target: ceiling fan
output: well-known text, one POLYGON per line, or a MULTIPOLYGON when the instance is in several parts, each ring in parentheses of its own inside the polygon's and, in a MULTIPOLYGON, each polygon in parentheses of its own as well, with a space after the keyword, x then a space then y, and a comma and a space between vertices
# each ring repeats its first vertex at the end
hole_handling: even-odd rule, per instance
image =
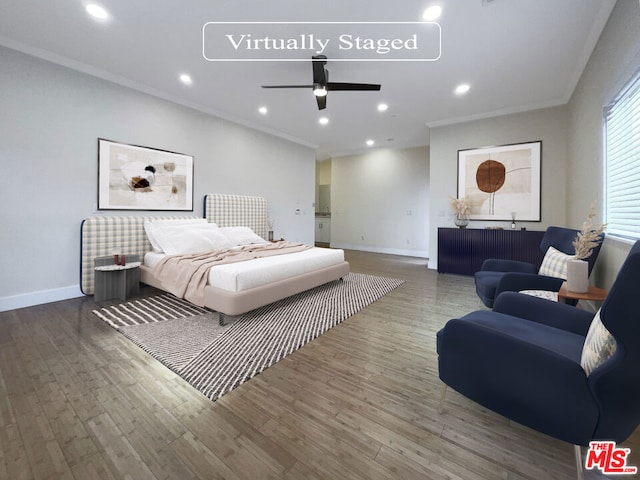
POLYGON ((313 85, 263 85, 262 88, 308 88, 312 89, 316 99, 319 111, 326 108, 326 99, 328 91, 379 91, 382 85, 378 84, 352 83, 336 82, 329 82, 329 73, 325 66, 327 62, 327 57, 323 55, 312 56, 313 78, 313 85))

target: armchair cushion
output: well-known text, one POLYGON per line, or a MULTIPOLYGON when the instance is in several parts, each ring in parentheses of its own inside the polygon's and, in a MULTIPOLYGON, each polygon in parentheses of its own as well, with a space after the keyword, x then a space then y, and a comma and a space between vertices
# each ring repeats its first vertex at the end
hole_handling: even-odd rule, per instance
POLYGON ((574 257, 558 250, 551 246, 550 246, 546 252, 540 267, 538 274, 540 275, 565 279, 567 278, 567 262, 574 257))
POLYGON ((515 272, 536 274, 538 270, 535 265, 530 263, 521 261, 504 259, 485 259, 481 266, 481 271, 508 272, 515 272))
POLYGON ((497 313, 502 313, 510 316, 544 324, 548 326, 578 334, 584 339, 592 322, 593 314, 589 312, 563 303, 551 302, 547 300, 514 292, 505 292, 496 299, 493 311, 497 313))
POLYGON ((587 334, 583 348, 580 363, 588 376, 594 370, 608 359, 615 353, 617 345, 615 339, 603 324, 600 318, 600 310, 597 310, 587 334))
POLYGON ((476 292, 485 305, 491 308, 494 304, 494 300, 503 292, 510 291, 535 290, 544 290, 558 292, 564 280, 560 278, 539 275, 535 273, 509 272, 489 271, 480 271, 475 274, 475 278, 476 292))

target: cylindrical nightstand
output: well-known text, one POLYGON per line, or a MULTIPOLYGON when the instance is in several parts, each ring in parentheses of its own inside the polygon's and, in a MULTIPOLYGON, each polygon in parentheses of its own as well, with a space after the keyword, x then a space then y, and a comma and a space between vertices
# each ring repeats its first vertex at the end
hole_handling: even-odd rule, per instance
POLYGON ((115 265, 113 256, 98 257, 94 259, 94 300, 97 302, 115 298, 125 301, 128 296, 139 293, 140 272, 139 265, 140 267, 139 255, 126 255, 127 263, 124 265, 115 265))

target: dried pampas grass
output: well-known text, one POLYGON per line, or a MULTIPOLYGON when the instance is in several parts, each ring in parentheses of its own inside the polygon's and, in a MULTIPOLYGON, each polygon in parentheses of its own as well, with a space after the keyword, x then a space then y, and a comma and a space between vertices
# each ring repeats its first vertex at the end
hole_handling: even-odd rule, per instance
POLYGON ((471 207, 468 199, 466 196, 462 198, 456 198, 450 197, 450 205, 454 212, 458 215, 470 215, 471 207))
POLYGON ((586 219, 576 237, 572 244, 575 249, 575 257, 578 259, 584 260, 590 257, 594 249, 602 242, 602 235, 606 227, 606 224, 594 224, 593 219, 595 216, 595 200, 591 205, 586 219))

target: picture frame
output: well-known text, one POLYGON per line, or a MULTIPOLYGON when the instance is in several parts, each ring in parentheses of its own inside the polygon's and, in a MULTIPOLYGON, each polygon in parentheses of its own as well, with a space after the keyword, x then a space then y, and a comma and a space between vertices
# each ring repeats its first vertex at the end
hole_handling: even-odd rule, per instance
POLYGON ((541 221, 541 167, 542 141, 530 142, 469 149, 458 150, 458 198, 466 198, 470 206, 469 220, 478 220, 541 221))
POLYGON ((98 143, 98 210, 153 210, 176 211, 193 211, 193 156, 149 147, 127 144, 99 138, 98 143))

